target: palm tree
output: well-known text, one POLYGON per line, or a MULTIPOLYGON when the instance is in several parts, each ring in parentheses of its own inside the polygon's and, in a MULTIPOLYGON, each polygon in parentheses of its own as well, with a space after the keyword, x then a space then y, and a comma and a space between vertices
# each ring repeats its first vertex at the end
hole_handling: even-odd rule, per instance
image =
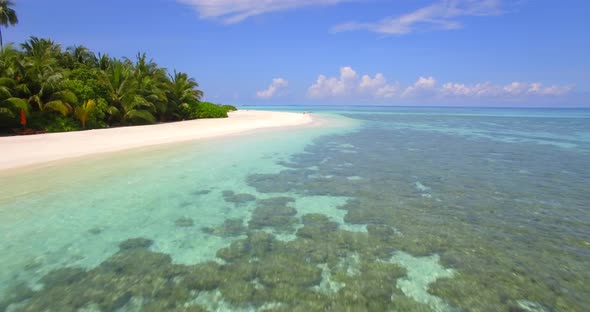
POLYGON ((16 96, 29 93, 28 87, 23 78, 24 63, 21 53, 13 48, 11 44, 6 46, 0 52, 0 99, 7 98, 7 93, 11 96, 16 96))
POLYGON ((24 72, 25 78, 32 89, 36 90, 42 88, 43 85, 60 82, 62 78, 62 69, 59 65, 57 59, 61 52, 61 46, 48 39, 40 39, 36 37, 31 37, 30 39, 21 45, 24 55, 24 72))
POLYGON ((10 43, 7 46, 0 50, 0 77, 14 77, 18 70, 17 66, 18 62, 22 59, 20 52, 15 49, 10 43))
POLYGON ((87 47, 81 46, 71 46, 66 49, 66 53, 62 54, 62 64, 66 67, 71 69, 76 68, 81 66, 94 67, 98 66, 98 60, 94 53, 91 52, 87 47))
POLYGON ((7 49, 0 52, 0 71, 4 74, 0 79, 0 118, 2 115, 11 119, 17 118, 18 113, 22 108, 28 116, 29 112, 29 106, 26 100, 18 97, 17 95, 28 91, 26 84, 20 83, 16 80, 12 78, 12 75, 6 75, 5 73, 11 73, 14 71, 10 67, 11 60, 3 53, 11 50, 7 46, 7 49))
POLYGON ((138 83, 139 93, 141 95, 148 101, 156 107, 160 118, 162 121, 164 119, 168 101, 165 91, 166 89, 166 85, 169 81, 165 68, 161 68, 151 59, 148 61, 146 53, 138 53, 136 57, 136 61, 134 65, 134 73, 138 83))
POLYGON ((28 40, 20 45, 26 55, 30 57, 41 58, 46 58, 53 57, 57 63, 57 58, 62 50, 61 45, 56 43, 50 39, 39 38, 32 35, 29 40, 28 40))
POLYGON ((2 77, 0 80, 0 115, 4 115, 10 118, 16 118, 18 115, 18 113, 22 108, 28 116, 29 110, 29 106, 26 100, 13 96, 16 90, 18 90, 18 86, 14 79, 7 77, 2 77))
POLYGON ((80 120, 82 128, 86 130, 86 123, 94 111, 95 109, 95 101, 90 99, 90 100, 85 101, 85 103, 75 108, 75 116, 80 120))
POLYGON ((15 5, 12 1, 8 0, 0 0, 0 48, 3 48, 3 43, 1 30, 1 26, 6 26, 4 27, 12 26, 18 23, 18 18, 14 9, 10 8, 15 5))
POLYGON ((185 110, 189 109, 191 103, 197 102, 201 99, 203 92, 197 89, 198 83, 193 78, 189 78, 187 74, 185 73, 174 71, 173 75, 170 75, 170 82, 166 93, 168 98, 168 111, 174 117, 180 119, 179 111, 180 109, 185 110))
POLYGON ((111 60, 111 59, 108 54, 101 54, 99 51, 97 58, 97 66, 99 70, 105 71, 109 67, 111 60))
POLYGON ((69 115, 72 111, 72 107, 77 104, 78 100, 73 92, 63 89, 64 73, 63 68, 58 65, 58 58, 61 54, 61 46, 48 39, 40 39, 32 36, 29 40, 21 45, 24 55, 23 67, 24 81, 28 87, 26 92, 21 92, 21 97, 27 97, 27 101, 32 107, 36 107, 40 111, 55 111, 60 113, 65 116, 69 115))
POLYGON ((18 116, 18 112, 23 109, 27 115, 29 112, 29 105, 25 99, 20 98, 21 95, 25 95, 30 93, 29 89, 26 83, 23 82, 22 71, 23 65, 21 53, 14 49, 10 44, 0 50, 0 114, 11 118, 15 118, 18 116))
POLYGON ((48 101, 42 105, 42 111, 51 111, 58 112, 65 116, 69 115, 73 111, 73 107, 77 104, 78 100, 75 94, 68 90, 64 90, 53 93, 50 97, 48 101))
POLYGON ((140 93, 139 84, 135 77, 135 73, 132 64, 128 62, 123 62, 116 59, 112 59, 106 71, 102 71, 103 76, 102 79, 107 91, 107 98, 112 106, 109 107, 108 112, 112 117, 119 118, 123 123, 130 122, 155 123, 155 118, 152 112, 155 110, 154 105, 143 97, 140 93))

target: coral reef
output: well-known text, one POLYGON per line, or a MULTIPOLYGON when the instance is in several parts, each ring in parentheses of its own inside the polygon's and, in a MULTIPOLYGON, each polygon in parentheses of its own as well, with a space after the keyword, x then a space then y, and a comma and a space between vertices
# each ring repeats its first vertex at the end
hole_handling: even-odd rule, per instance
MULTIPOLYGON (((381 253, 367 233, 358 233, 339 230, 337 225, 321 214, 309 214, 302 217, 306 234, 290 242, 277 241, 272 234, 261 231, 249 231, 245 238, 236 240, 228 247, 218 251, 218 255, 226 263, 209 262, 192 265, 175 265, 169 255, 149 250, 153 242, 144 238, 133 238, 120 243, 120 250, 91 271, 78 268, 64 268, 53 271, 42 278, 43 289, 36 291, 23 287, 14 290, 14 295, 6 299, 3 304, 7 308, 11 303, 15 311, 75 311, 91 306, 100 311, 112 311, 140 305, 142 311, 206 311, 205 307, 194 304, 197 297, 204 293, 218 291, 224 300, 233 307, 246 309, 255 308, 261 311, 381 311, 401 307, 408 311, 421 311, 421 305, 406 298, 395 288, 395 281, 405 275, 405 270, 395 264, 378 261, 376 257, 381 253), (323 274, 327 270, 331 270, 333 279, 343 286, 335 292, 320 292, 316 290, 327 275, 323 274), (356 255, 349 261, 342 260, 352 254, 356 255), (316 235, 315 231, 322 232, 325 236, 316 235), (392 301, 392 296, 400 298, 392 301)), ((273 200, 267 203, 273 208, 276 203, 287 204, 289 199, 273 200)))
POLYGON ((240 259, 245 261, 249 258, 259 258, 270 252, 279 242, 274 239, 273 235, 263 232, 256 231, 256 232, 249 232, 247 238, 235 241, 228 247, 221 249, 217 252, 217 257, 229 262, 231 262, 240 259))
MULTIPOLYGON (((142 311, 207 311, 207 299, 220 300, 218 306, 237 311, 405 311, 414 312, 437 311, 506 311, 517 312, 584 311, 589 305, 588 244, 564 231, 549 231, 539 220, 543 215, 537 212, 543 203, 517 203, 512 199, 524 196, 509 189, 500 189, 494 175, 474 178, 463 168, 466 164, 447 155, 444 162, 426 156, 431 153, 446 153, 427 144, 433 140, 445 141, 449 149, 460 150, 479 156, 488 154, 488 149, 503 149, 502 145, 488 142, 485 147, 475 144, 468 146, 443 134, 414 134, 413 140, 405 140, 407 132, 381 127, 368 127, 354 134, 324 138, 283 164, 288 169, 272 174, 253 174, 248 177, 248 184, 271 199, 256 199, 253 195, 223 191, 224 201, 255 206, 250 220, 228 219, 221 224, 201 230, 212 235, 230 238, 232 243, 216 252, 219 262, 208 262, 191 265, 174 264, 170 256, 150 250, 152 240, 136 238, 122 242, 118 252, 93 269, 63 268, 49 273, 40 280, 44 288, 33 290, 24 285, 16 285, 0 303, 0 311, 10 306, 13 311, 75 311, 91 306, 102 311, 122 310, 139 302, 142 311), (294 199, 313 195, 344 196, 348 201, 340 207, 345 223, 334 222, 342 219, 318 213, 305 214, 295 209, 294 199), (390 166, 393 160, 402 162, 411 159, 422 165, 412 168, 390 166), (294 240, 282 241, 270 233, 283 234, 295 234, 294 240), (351 225, 366 225, 366 233, 345 230, 351 225), (362 158, 350 153, 351 146, 364 153, 362 158), (446 174, 439 168, 449 168, 454 174, 446 174), (273 197, 278 193, 288 193, 290 197, 273 197), (384 150, 393 140, 396 146, 384 150), (463 190, 449 187, 463 184, 463 190)), ((471 165, 486 166, 488 172, 498 171, 510 175, 500 164, 485 164, 479 157, 474 157, 471 165)), ((520 157, 527 154, 517 150, 514 154, 520 157)), ((327 210, 313 209, 327 214, 327 210)))
POLYGON ((120 243, 119 246, 120 250, 142 249, 146 249, 150 247, 153 243, 153 241, 149 239, 143 238, 135 238, 131 239, 128 239, 120 243))
POLYGON ((241 235, 245 233, 247 229, 244 225, 242 219, 226 219, 223 224, 217 227, 205 227, 201 230, 206 233, 211 235, 215 235, 223 237, 228 237, 237 236, 241 235))
MULTIPOLYGON (((563 229, 573 227, 573 220, 569 217, 550 219, 556 207, 573 215, 580 211, 578 196, 561 187, 562 193, 540 194, 523 202, 526 194, 516 191, 531 183, 528 177, 510 171, 501 158, 496 162, 483 161, 483 157, 497 157, 499 151, 507 149, 512 157, 523 157, 542 147, 529 145, 520 147, 499 142, 475 142, 467 147, 471 155, 481 155, 468 165, 454 151, 465 149, 464 139, 434 132, 403 131, 379 124, 351 134, 322 138, 284 164, 287 169, 274 174, 256 174, 249 176, 247 182, 259 192, 273 194, 285 192, 303 195, 343 196, 353 198, 340 208, 346 211, 344 220, 351 224, 367 224, 368 238, 355 234, 356 241, 364 241, 372 248, 359 248, 340 231, 326 231, 306 225, 297 231, 298 239, 287 245, 303 255, 304 260, 316 263, 327 262, 333 270, 347 249, 358 250, 363 260, 367 256, 387 261, 394 251, 404 251, 415 257, 428 257, 438 253, 444 268, 454 268, 457 273, 453 278, 437 280, 429 286, 429 292, 458 309, 481 311, 517 311, 524 309, 517 302, 530 302, 549 311, 581 311, 590 304, 590 284, 582 282, 589 279, 588 246, 573 232, 563 229), (363 157, 341 152, 342 144, 353 144, 356 151, 363 151, 363 157), (485 180, 473 175, 474 166, 491 173, 485 180), (408 164, 407 158, 420 166, 394 167, 392 163, 408 164), (442 150, 430 142, 444 142, 447 146, 442 150), (346 179, 357 175, 364 179, 346 179), (556 205, 557 200, 568 204, 556 205)), ((537 159, 527 164, 527 172, 548 172, 553 171, 537 159)), ((379 116, 355 115, 356 118, 380 122, 379 116)), ((574 159, 572 155, 562 151, 567 159, 574 159)), ((586 226, 576 222, 577 229, 586 226)), ((554 189, 547 183, 546 190, 554 189)), ((337 278, 337 272, 333 271, 333 278, 337 278)), ((399 305, 404 300, 394 300, 399 305)))
POLYGON ((297 231, 296 235, 303 238, 316 239, 320 239, 328 233, 336 231, 338 228, 338 224, 332 221, 326 216, 322 214, 312 213, 314 214, 307 214, 302 217, 302 222, 304 226, 297 231))
POLYGON ((261 229, 267 227, 272 228, 280 232, 288 232, 293 230, 295 224, 299 221, 295 216, 298 211, 294 208, 287 205, 295 201, 293 198, 285 197, 277 197, 268 199, 258 200, 256 209, 253 211, 251 219, 248 224, 250 229, 261 229))
POLYGON ((257 200, 255 199, 257 198, 253 195, 245 193, 240 193, 236 194, 236 193, 230 190, 226 190, 222 192, 223 197, 226 202, 228 202, 236 204, 243 204, 257 200))
POLYGON ((321 281, 321 270, 315 266, 300 261, 296 258, 288 255, 278 254, 271 254, 259 260, 259 265, 257 266, 258 276, 262 284, 268 287, 274 288, 284 284, 296 287, 310 287, 317 284, 321 281))

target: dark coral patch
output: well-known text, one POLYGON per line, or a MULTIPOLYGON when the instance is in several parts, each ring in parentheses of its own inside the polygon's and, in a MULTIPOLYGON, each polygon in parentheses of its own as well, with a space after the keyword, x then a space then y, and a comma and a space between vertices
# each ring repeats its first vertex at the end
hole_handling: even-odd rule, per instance
POLYGON ((201 230, 206 233, 211 235, 215 235, 225 237, 229 237, 236 236, 244 234, 247 229, 246 228, 243 223, 243 220, 239 219, 226 219, 222 225, 215 227, 205 227, 201 230))
POLYGON ((132 238, 134 239, 129 239, 122 242, 119 245, 120 250, 140 249, 146 249, 150 247, 153 243, 153 241, 149 239, 143 238, 132 238))
POLYGON ((193 219, 185 217, 181 217, 183 218, 180 218, 175 221, 175 225, 178 227, 190 227, 194 226, 194 222, 193 219))
POLYGON ((277 197, 268 199, 260 200, 257 203, 257 208, 253 211, 249 226, 252 229, 261 229, 267 227, 271 227, 279 231, 289 231, 293 229, 293 225, 299 221, 294 216, 298 213, 295 208, 288 206, 288 204, 294 202, 294 199, 287 197, 277 197))
POLYGON ((244 204, 256 200, 256 197, 250 194, 244 193, 240 193, 236 194, 236 193, 230 190, 227 190, 222 192, 223 197, 226 202, 228 202, 236 204, 244 204))

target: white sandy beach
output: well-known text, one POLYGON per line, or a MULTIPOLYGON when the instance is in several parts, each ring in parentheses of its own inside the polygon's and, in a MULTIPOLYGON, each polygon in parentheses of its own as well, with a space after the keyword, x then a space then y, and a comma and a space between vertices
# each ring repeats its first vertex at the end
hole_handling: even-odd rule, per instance
POLYGON ((5 170, 37 165, 54 161, 96 154, 120 151, 142 147, 186 141, 211 138, 236 134, 248 131, 269 128, 296 126, 312 123, 312 118, 309 114, 282 112, 258 111, 246 110, 229 113, 229 119, 204 119, 152 125, 93 130, 73 132, 45 134, 26 136, 0 137, 0 170, 5 170))

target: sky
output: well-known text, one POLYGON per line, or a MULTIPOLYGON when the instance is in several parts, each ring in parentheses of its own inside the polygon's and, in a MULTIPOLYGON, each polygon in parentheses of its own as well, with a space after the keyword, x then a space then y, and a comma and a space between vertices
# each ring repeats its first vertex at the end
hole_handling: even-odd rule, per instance
POLYGON ((94 51, 117 57, 133 57, 139 52, 145 52, 161 66, 186 72, 197 80, 207 100, 219 103, 241 105, 345 105, 559 107, 590 107, 590 1, 578 0, 260 0, 15 0, 20 24, 1 31, 5 42, 21 43, 31 36, 50 38, 64 46, 83 45, 94 51))

